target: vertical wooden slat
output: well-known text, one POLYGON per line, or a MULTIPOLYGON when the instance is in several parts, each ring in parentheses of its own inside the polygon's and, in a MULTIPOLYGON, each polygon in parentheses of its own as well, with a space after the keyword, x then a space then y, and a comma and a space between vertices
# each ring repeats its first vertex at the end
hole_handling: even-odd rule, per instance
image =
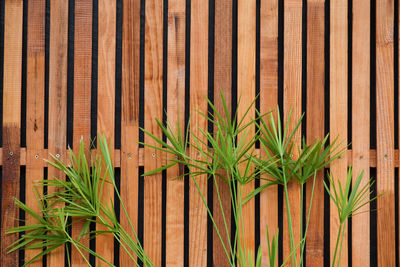
MULTIPOLYGON (((348 0, 330 1, 330 135, 331 141, 338 136, 346 145, 347 141, 347 119, 348 101, 347 97, 348 57, 348 7, 348 0)), ((330 207, 330 251, 331 263, 334 254, 336 239, 339 228, 338 212, 331 200, 330 207)), ((335 180, 339 180, 344 184, 347 174, 347 155, 345 152, 340 158, 331 163, 330 170, 335 180)), ((347 230, 344 237, 341 259, 341 266, 347 266, 348 260, 347 230)))
MULTIPOLYGON (((360 186, 364 186, 370 179, 369 165, 370 131, 370 38, 370 1, 356 0, 353 3, 353 45, 352 74, 352 149, 353 179, 355 179, 360 172, 364 170, 364 175, 363 180, 360 186)), ((370 225, 369 204, 360 210, 360 214, 352 218, 352 266, 363 266, 368 267, 370 264, 370 225)))
MULTIPOLYGON (((206 100, 208 84, 208 28, 209 6, 208 1, 198 0, 191 0, 191 7, 190 66, 190 121, 191 131, 197 136, 204 139, 199 129, 207 130, 207 120, 198 112, 207 113, 207 104, 206 100)), ((205 266, 207 261, 207 212, 203 202, 192 178, 190 178, 189 187, 189 266, 205 266)), ((205 199, 207 200, 207 177, 203 176, 197 176, 196 179, 205 199)), ((196 154, 191 150, 191 156, 200 159, 202 155, 196 154)))
MULTIPOLYGON (((324 135, 324 85, 325 79, 324 36, 324 0, 309 0, 307 4, 307 137, 307 143, 312 144, 315 138, 322 139, 324 135)), ((314 199, 313 199, 309 224, 309 229, 307 233, 306 255, 307 264, 311 266, 323 266, 324 247, 324 219, 322 215, 324 210, 324 187, 323 183, 324 175, 324 171, 322 170, 317 173, 315 182, 314 199)), ((313 181, 311 177, 306 186, 307 188, 306 214, 308 214, 308 208, 309 207, 313 181)))
MULTIPOLYGON (((100 135, 105 135, 109 144, 111 157, 114 162, 114 148, 115 94, 115 59, 116 25, 116 1, 100 0, 98 2, 98 88, 98 93, 97 130, 100 135)), ((114 239, 111 234, 107 234, 96 237, 96 252, 101 255, 110 262, 113 262, 114 256, 114 239)), ((108 204, 110 199, 114 199, 114 192, 112 184, 106 184, 103 190, 103 200, 108 204)), ((96 258, 96 265, 105 265, 102 261, 96 258)), ((97 225, 97 229, 103 230, 105 228, 97 225)))
MULTIPOLYGON (((260 21, 260 96, 260 113, 263 114, 272 110, 276 110, 278 103, 278 0, 271 1, 269 0, 261 0, 260 21)), ((267 231, 267 225, 270 235, 275 235, 278 228, 278 193, 277 186, 272 186, 262 191, 260 195, 260 246, 263 248, 262 261, 263 266, 268 266, 268 250, 264 248, 268 248, 267 231)), ((261 157, 266 156, 264 151, 261 149, 261 157)), ((266 183, 265 180, 260 180, 260 184, 266 183)))
MULTIPOLYGON (((27 159, 26 166, 26 187, 25 192, 26 202, 34 211, 39 212, 38 200, 34 190, 35 182, 43 178, 43 168, 44 128, 44 103, 45 81, 45 0, 32 0, 28 2, 28 17, 27 56, 27 109, 26 132, 27 159)), ((40 252, 40 250, 27 250, 25 256, 26 260, 30 259, 40 252)), ((38 223, 28 215, 25 221, 27 225, 38 223)), ((39 259, 30 266, 42 266, 42 259, 39 259)), ((40 187, 38 187, 38 192, 41 193, 40 187)))
MULTIPOLYGON (((139 82, 140 48, 140 0, 130 0, 128 1, 123 1, 123 16, 122 75, 122 112, 121 116, 122 120, 121 125, 121 197, 133 226, 137 232, 138 210, 138 171, 139 153, 138 144, 132 140, 138 140, 139 126, 139 82)), ((131 266, 132 261, 126 252, 125 253, 121 247, 120 252, 120 266, 131 266)), ((133 235, 128 219, 121 208, 121 225, 127 230, 128 234, 133 235)))
POLYGON ((377 194, 386 193, 377 200, 377 230, 378 266, 395 266, 395 200, 394 177, 394 104, 393 100, 394 92, 394 68, 393 51, 394 46, 393 42, 394 26, 394 0, 382 0, 376 2, 376 118, 377 160, 377 194))
MULTIPOLYGON (((83 140, 86 149, 90 149, 90 124, 91 108, 90 104, 91 100, 91 91, 92 39, 92 0, 76 1, 75 6, 75 27, 74 50, 74 74, 73 129, 73 150, 76 155, 79 151, 80 141, 83 140)), ((71 262, 74 266, 84 266, 88 265, 73 245, 72 249, 71 262)), ((74 223, 72 227, 72 237, 77 238, 81 232, 85 222, 77 219, 78 223, 74 223)), ((81 239, 81 243, 89 248, 89 239, 86 237, 81 239)), ((89 258, 89 253, 81 251, 88 260, 89 258)), ((87 151, 86 156, 90 163, 90 155, 87 151)))
POLYGON ((18 220, 19 212, 14 202, 13 198, 19 198, 20 174, 20 148, 21 106, 21 82, 22 60, 22 46, 23 0, 19 1, 6 1, 4 13, 4 60, 3 65, 4 69, 3 76, 3 155, 2 180, 1 221, 1 252, 0 261, 2 266, 18 266, 18 251, 7 255, 7 247, 17 240, 18 235, 7 235, 6 231, 13 227, 18 226, 18 220))
MULTIPOLYGON (((61 160, 65 160, 66 142, 66 121, 67 117, 66 113, 67 105, 67 58, 68 36, 68 1, 63 1, 54 0, 50 2, 50 34, 49 91, 49 113, 48 146, 49 154, 55 155, 61 160)), ((48 266, 62 266, 64 263, 64 246, 51 252, 47 260, 48 266)), ((60 179, 65 179, 65 174, 53 168, 48 168, 48 175, 49 179, 57 178, 60 179)), ((54 188, 49 187, 50 194, 54 188)))
MULTIPOLYGON (((217 0, 215 3, 215 33, 214 66, 214 104, 220 114, 225 114, 224 108, 221 99, 220 93, 223 93, 228 109, 231 110, 232 54, 232 1, 228 0, 217 0)), ((230 233, 231 225, 231 202, 229 186, 221 179, 217 177, 218 188, 221 198, 223 210, 225 215, 226 225, 230 233)), ((229 248, 228 238, 226 234, 224 222, 216 190, 214 185, 213 208, 213 216, 224 242, 226 248, 229 248)), ((221 242, 214 228, 213 241, 213 266, 229 266, 229 262, 226 256, 221 242)), ((224 177, 225 173, 223 170, 218 173, 224 177)))
MULTIPOLYGON (((239 120, 244 117, 245 112, 253 101, 255 97, 255 59, 256 37, 256 1, 238 0, 238 79, 237 83, 238 87, 238 98, 240 98, 240 104, 237 108, 237 113, 239 120)), ((253 198, 252 200, 246 203, 243 208, 243 222, 240 223, 240 227, 239 242, 248 250, 245 252, 255 253, 255 203, 253 198)), ((253 181, 243 186, 243 196, 245 196, 249 193, 254 190, 254 181, 253 181)), ((243 122, 244 125, 254 118, 255 112, 254 104, 243 122)), ((254 132, 254 128, 250 128, 247 133, 250 139, 254 132)), ((237 188, 241 188, 240 184, 237 188)))
MULTIPOLYGON (((293 130, 301 114, 301 101, 302 89, 301 85, 302 69, 302 0, 289 0, 284 2, 284 80, 284 119, 287 120, 290 110, 292 110, 291 120, 289 126, 289 133, 293 130)), ((300 239, 300 226, 301 222, 300 211, 300 185, 293 181, 288 183, 288 191, 295 245, 299 243, 300 239)), ((289 230, 287 221, 286 202, 284 202, 284 218, 283 241, 283 259, 286 259, 290 254, 289 230)), ((293 141, 296 145, 300 145, 301 134, 298 130, 293 138, 293 141)), ((297 249, 297 257, 299 260, 299 249, 297 249)))
MULTIPOLYGON (((155 120, 157 118, 162 120, 163 105, 162 101, 163 87, 163 1, 150 0, 152 1, 146 1, 145 46, 145 129, 159 138, 162 138, 162 133, 155 120)), ((162 207, 162 174, 158 173, 144 178, 144 249, 157 267, 161 265, 161 253, 162 207)), ((146 172, 153 170, 161 166, 162 153, 153 148, 145 147, 144 170, 146 172)), ((153 145, 157 145, 157 143, 149 138, 145 138, 146 142, 153 145)))
MULTIPOLYGON (((184 134, 185 86, 185 9, 186 5, 184 0, 170 0, 168 3, 168 56, 167 99, 167 120, 175 132, 179 130, 175 126, 179 123, 181 134, 184 134)), ((183 266, 184 262, 184 178, 180 178, 177 180, 174 178, 183 174, 183 166, 175 166, 167 170, 166 229, 166 266, 183 266)))

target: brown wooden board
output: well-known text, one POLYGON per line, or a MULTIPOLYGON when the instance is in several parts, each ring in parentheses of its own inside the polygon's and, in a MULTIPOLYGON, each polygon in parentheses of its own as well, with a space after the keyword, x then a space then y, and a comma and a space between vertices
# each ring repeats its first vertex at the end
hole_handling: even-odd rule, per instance
MULTIPOLYGON (((307 4, 307 114, 307 129, 306 140, 308 144, 312 144, 315 138, 322 140, 324 136, 324 118, 325 114, 324 99, 325 72, 324 43, 324 0, 310 1, 307 4)), ((315 177, 315 186, 309 224, 309 228, 307 232, 306 255, 305 254, 307 265, 313 266, 323 266, 324 254, 324 240, 325 236, 324 229, 324 219, 321 215, 324 211, 324 187, 323 183, 324 175, 324 170, 320 170, 315 177)), ((305 214, 308 214, 308 208, 311 201, 311 196, 313 181, 313 176, 306 185, 307 193, 305 214)))
MULTIPOLYGON (((238 2, 238 61, 237 94, 240 102, 237 108, 238 118, 239 120, 243 118, 246 111, 255 98, 255 63, 256 41, 256 2, 242 0, 238 2)), ((243 220, 240 224, 239 231, 239 245, 246 248, 248 252, 254 255, 255 251, 255 201, 254 198, 243 205, 243 220)), ((243 198, 249 193, 254 190, 255 185, 254 180, 243 186, 238 184, 238 192, 241 188, 243 198)), ((248 114, 243 121, 243 125, 251 121, 250 120, 254 118, 255 112, 255 108, 253 104, 248 114)), ((250 136, 254 135, 254 129, 250 128, 247 134, 250 136)))
MULTIPOLYGON (((330 141, 337 137, 347 145, 347 123, 348 101, 347 97, 348 73, 348 22, 347 24, 348 13, 347 8, 348 2, 344 0, 340 0, 330 2, 330 88, 330 141)), ((339 221, 337 209, 331 200, 330 205, 330 260, 332 264, 336 240, 339 228, 339 221)), ((340 180, 343 185, 347 175, 347 158, 345 153, 340 158, 336 160, 331 164, 330 169, 332 175, 335 180, 340 180)), ((348 259, 347 230, 344 236, 340 266, 348 266, 348 259)))
MULTIPOLYGON (((116 14, 116 1, 100 0, 98 2, 98 89, 97 131, 101 136, 105 135, 108 143, 112 160, 114 161, 114 146, 115 96, 115 70, 116 14)), ((112 263, 114 259, 114 237, 110 234, 104 234, 96 238, 96 253, 100 254, 108 261, 112 263)), ((103 199, 106 204, 114 199, 114 192, 112 184, 106 184, 103 189, 103 199)), ((96 258, 96 265, 105 265, 102 261, 96 258)), ((104 230, 105 227, 97 226, 96 230, 104 230)))
MULTIPOLYGON (((284 121, 288 120, 289 113, 292 112, 288 132, 291 132, 299 119, 301 115, 301 99, 302 89, 301 85, 302 69, 302 0, 289 0, 284 2, 284 8, 285 12, 284 17, 284 78, 284 121)), ((300 227, 301 223, 300 208, 300 185, 292 180, 288 185, 289 202, 290 206, 295 244, 300 243, 300 227)), ((291 253, 290 247, 289 230, 287 220, 286 203, 284 200, 283 240, 283 259, 286 259, 291 253)), ((301 135, 299 129, 293 138, 293 142, 298 146, 300 145, 301 135)), ((296 249, 298 263, 299 262, 300 250, 296 249)), ((295 157, 298 155, 292 155, 295 157)))
MULTIPOLYGON (((91 92, 92 38, 92 14, 93 6, 92 0, 76 1, 75 6, 75 27, 74 50, 74 73, 73 128, 73 150, 75 154, 79 154, 79 148, 81 140, 83 141, 87 150, 90 148, 91 106, 91 92)), ((72 245, 71 258, 71 263, 75 266, 86 266, 87 264, 76 248, 72 245)), ((79 237, 85 222, 78 219, 72 226, 72 237, 75 238, 79 237)), ((88 236, 81 238, 80 242, 89 248, 89 241, 88 236)), ((87 259, 89 259, 89 253, 80 250, 87 259)), ((90 163, 90 155, 88 151, 85 156, 90 163)))
MULTIPOLYGON (((357 0, 353 2, 353 17, 352 70, 352 149, 353 179, 355 179, 361 171, 364 171, 363 181, 359 186, 363 186, 369 181, 370 177, 369 165, 370 159, 369 153, 370 143, 370 47, 370 22, 370 1, 357 0)), ((352 244, 348 244, 352 246, 352 266, 364 266, 368 267, 370 264, 370 223, 369 204, 360 210, 360 214, 352 218, 352 244)))
MULTIPOLYGON (((122 67, 122 87, 121 142, 121 197, 133 226, 137 234, 138 210, 138 182, 139 148, 137 143, 139 131, 139 77, 140 43, 140 0, 123 1, 123 14, 122 67)), ((124 267, 132 265, 132 261, 128 254, 121 248, 120 251, 120 266, 124 267)), ((121 224, 133 238, 134 235, 127 217, 121 207, 121 224)))
MULTIPOLYGON (((162 133, 155 119, 162 120, 163 106, 162 100, 163 86, 163 1, 150 0, 152 1, 146 1, 145 45, 145 129, 161 139, 162 133)), ((161 266, 161 257, 162 206, 162 173, 144 177, 144 248, 147 254, 156 266, 161 266)), ((161 167, 161 161, 163 153, 153 148, 145 147, 144 168, 145 173, 161 167)), ((150 138, 145 137, 145 142, 156 146, 157 143, 150 138)))
MULTIPOLYGON (((260 15, 260 48, 260 113, 264 114, 273 110, 276 118, 276 111, 278 104, 278 0, 271 1, 267 0, 261 0, 260 15)), ((262 249, 262 261, 263 265, 268 264, 268 252, 267 227, 270 236, 275 235, 278 229, 278 191, 277 186, 272 186, 263 190, 260 194, 260 245, 262 249)), ((266 153, 260 148, 260 153, 261 157, 265 157, 266 153)), ((261 185, 267 182, 264 180, 259 180, 261 185)), ((267 116, 264 120, 268 120, 267 116)), ((268 178, 267 176, 261 178, 268 178)))
POLYGON ((394 46, 393 40, 394 28, 394 2, 390 0, 376 1, 376 118, 377 168, 377 194, 385 193, 377 202, 377 234, 378 266, 395 266, 395 237, 395 200, 394 177, 394 103, 393 99, 394 93, 394 62, 393 58, 394 46))
MULTIPOLYGON (((223 93, 229 111, 231 110, 232 72, 232 16, 233 12, 232 7, 232 1, 228 0, 217 0, 215 3, 215 24, 214 67, 214 104, 220 114, 225 114, 224 108, 221 99, 221 93, 223 93)), ((213 195, 213 216, 226 248, 229 248, 228 238, 225 229, 225 225, 230 232, 231 226, 231 205, 230 190, 228 184, 221 179, 217 177, 217 183, 222 205, 222 210, 221 210, 215 185, 213 195), (225 224, 222 211, 223 210, 225 218, 225 224)), ((229 266, 229 262, 222 245, 221 241, 218 237, 216 230, 214 228, 213 237, 213 266, 229 266)), ((221 170, 219 173, 222 176, 226 176, 225 172, 221 170)))
MULTIPOLYGON (((198 112, 207 113, 207 102, 206 100, 208 84, 208 44, 209 6, 208 1, 196 0, 191 0, 191 19, 190 52, 190 126, 192 134, 204 139, 200 130, 207 131, 207 120, 198 112)), ((189 266, 205 266, 207 262, 207 211, 193 180, 190 176, 189 181, 189 242, 189 266)), ((205 200, 207 200, 207 177, 203 175, 195 177, 205 200)), ((192 157, 202 158, 201 154, 190 151, 192 157)))
MULTIPOLYGON (((50 2, 50 34, 49 91, 49 103, 48 146, 48 153, 53 155, 62 161, 66 161, 66 143, 67 99, 67 58, 68 36, 68 2, 54 0, 50 2)), ((48 266, 63 266, 65 254, 63 246, 50 253, 47 259, 48 266)), ((65 179, 65 174, 51 167, 48 170, 48 179, 56 178, 61 179, 65 179)), ((52 193, 55 188, 49 187, 48 192, 52 193)))
MULTIPOLYGON (((179 129, 184 136, 185 90, 185 25, 186 5, 184 0, 170 0, 168 3, 168 51, 167 102, 167 121, 176 133, 179 129), (176 128, 178 124, 180 129, 176 128)), ((166 215, 166 266, 183 266, 184 262, 184 178, 174 179, 184 173, 183 166, 175 166, 167 170, 166 215)))
POLYGON ((22 62, 22 40, 23 8, 23 1, 5 1, 4 14, 4 30, 3 95, 3 133, 2 131, 3 151, 2 184, 1 215, 1 249, 0 260, 1 266, 18 266, 18 251, 7 255, 7 247, 17 240, 18 234, 8 235, 5 233, 10 228, 18 226, 19 211, 14 203, 14 198, 19 198, 20 186, 20 153, 19 149, 20 145, 21 109, 21 84, 22 62))
MULTIPOLYGON (((40 208, 38 204, 38 197, 33 189, 37 181, 43 179, 44 133, 44 104, 45 82, 45 0, 34 0, 28 2, 28 19, 27 56, 27 96, 26 145, 27 154, 26 171, 26 178, 25 201, 35 212, 40 212, 40 208)), ((25 253, 25 261, 29 260, 42 251, 36 249, 34 250, 27 250, 25 253)), ((26 225, 30 225, 38 223, 30 216, 26 216, 26 225)), ((36 267, 41 267, 43 263, 41 258, 30 265, 36 267)), ((42 191, 39 185, 37 190, 41 195, 42 191)))

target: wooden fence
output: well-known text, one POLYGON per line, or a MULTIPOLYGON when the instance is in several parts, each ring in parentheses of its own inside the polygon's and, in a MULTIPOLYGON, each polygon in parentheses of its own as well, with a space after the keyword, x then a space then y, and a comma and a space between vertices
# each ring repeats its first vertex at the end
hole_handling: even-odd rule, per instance
MULTIPOLYGON (((190 111, 194 132, 211 127, 193 110, 207 111, 208 107, 204 96, 209 96, 220 109, 219 90, 224 92, 230 108, 234 109, 240 97, 239 116, 244 115, 242 108, 260 94, 255 108, 264 113, 280 105, 286 117, 291 107, 295 118, 306 112, 301 133, 308 142, 329 132, 333 136, 338 136, 350 144, 349 151, 331 165, 330 170, 335 176, 345 180, 348 165, 354 166, 355 172, 365 170, 365 179, 371 176, 376 178, 375 194, 386 193, 373 207, 378 212, 364 213, 353 218, 346 234, 342 258, 342 266, 397 266, 399 255, 398 203, 399 131, 398 87, 399 77, 399 1, 384 0, 164 0, 3 0, 0 7, 0 35, 2 131, 1 140, 1 266, 16 266, 33 253, 6 253, 6 247, 17 237, 4 232, 11 227, 18 225, 17 218, 22 218, 12 199, 17 196, 34 208, 35 198, 31 183, 44 177, 63 177, 62 173, 47 167, 43 159, 52 154, 61 159, 67 159, 67 145, 76 149, 82 136, 86 143, 100 131, 110 139, 121 194, 150 258, 159 266, 227 266, 227 261, 195 188, 189 179, 171 180, 179 173, 179 169, 170 169, 163 175, 144 178, 140 174, 162 165, 166 157, 153 149, 139 147, 137 140, 149 141, 138 132, 140 125, 157 136, 162 136, 154 118, 163 118, 165 109, 170 123, 184 122, 190 111)), ((247 244, 254 250, 259 244, 266 249, 266 224, 271 229, 281 228, 279 256, 281 263, 290 251, 284 216, 282 190, 275 187, 262 192, 260 196, 247 204, 244 211, 247 244)), ((337 215, 323 189, 323 171, 318 176, 306 247, 306 266, 329 266, 338 227, 337 215)), ((133 265, 110 237, 100 237, 90 244, 99 254, 121 266, 133 265)), ((65 251, 59 249, 33 265, 63 266, 66 261, 65 251)), ((208 201, 213 201, 213 189, 204 178, 199 185, 207 194, 208 201)), ((292 206, 299 207, 299 187, 290 186, 292 206)), ((76 252, 72 251, 71 261, 75 267, 86 265, 76 252)), ((301 218, 294 213, 294 227, 299 230, 301 218)), ((74 225, 71 235, 76 235, 80 228, 74 225)), ((221 214, 215 214, 217 223, 222 224, 221 214)), ((266 251, 263 255, 263 266, 267 264, 266 251)), ((223 203, 229 211, 229 199, 223 203)), ((106 195, 112 197, 112 190, 107 190, 106 195)), ((307 187, 307 203, 311 190, 307 187)))

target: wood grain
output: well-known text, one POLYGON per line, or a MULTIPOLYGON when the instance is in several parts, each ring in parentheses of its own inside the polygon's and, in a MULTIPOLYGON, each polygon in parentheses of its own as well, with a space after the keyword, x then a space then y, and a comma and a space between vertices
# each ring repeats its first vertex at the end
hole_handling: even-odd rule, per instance
MULTIPOLYGON (((186 5, 184 0, 170 0, 168 3, 168 55, 167 98, 167 121, 176 133, 179 129, 183 136, 185 133, 185 118, 184 114, 185 108, 185 26, 186 5), (180 129, 175 126, 179 125, 180 129)), ((184 262, 184 178, 174 179, 176 177, 182 175, 184 171, 183 166, 175 166, 167 170, 166 215, 166 266, 183 266, 184 262)))
MULTIPOLYGON (((353 38, 352 49, 353 53, 352 64, 352 149, 353 179, 355 179, 360 172, 364 171, 363 180, 359 187, 363 186, 370 180, 370 173, 369 169, 370 159, 369 153, 370 141, 370 49, 370 12, 370 1, 357 0, 353 2, 353 38)), ((367 213, 362 213, 352 218, 352 266, 364 266, 368 267, 370 263, 370 217, 368 212, 370 207, 367 205, 359 211, 367 213)))
MULTIPOLYGON (((237 115, 239 120, 244 117, 245 112, 254 99, 255 97, 255 66, 256 32, 256 2, 254 1, 238 0, 238 62, 237 93, 240 104, 237 108, 237 115)), ((246 252, 252 253, 253 256, 255 252, 255 201, 253 198, 243 206, 243 220, 240 224, 239 233, 239 245, 246 249, 246 252)), ((253 181, 243 186, 238 185, 238 191, 241 186, 243 190, 242 195, 245 196, 252 191, 253 191, 255 186, 254 181, 253 181)), ((243 124, 250 122, 250 120, 254 118, 255 112, 255 108, 253 104, 248 114, 243 120, 243 124)), ((250 139, 254 132, 254 128, 250 128, 247 133, 250 139)))
MULTIPOLYGON (((139 128, 139 86, 140 44, 140 0, 131 0, 127 1, 123 1, 123 16, 122 55, 122 92, 121 135, 121 197, 133 226, 137 232, 138 212, 138 178, 139 149, 138 144, 133 140, 138 140, 139 128)), ((132 261, 126 252, 121 247, 120 252, 120 267, 131 266, 132 261)), ((121 224, 127 231, 130 236, 134 236, 127 218, 121 208, 121 224)))
MULTIPOLYGON (((67 105, 67 58, 68 36, 68 1, 62 1, 52 0, 50 3, 50 27, 49 84, 49 121, 48 128, 48 152, 62 161, 66 161, 66 137, 67 105)), ((51 252, 47 258, 47 262, 48 266, 62 266, 64 263, 64 246, 51 252)), ((54 168, 48 168, 48 178, 51 179, 55 178, 60 179, 65 179, 65 173, 54 168)), ((47 192, 52 193, 54 189, 51 186, 47 192)))
MULTIPOLYGON (((27 88, 26 92, 27 96, 26 108, 27 112, 26 127, 26 151, 27 149, 25 202, 36 212, 40 212, 37 196, 33 188, 38 180, 43 179, 44 133, 44 105, 45 83, 45 0, 33 0, 28 2, 27 62, 27 88)), ((27 250, 25 254, 25 259, 29 260, 41 251, 40 250, 27 250)), ((26 225, 36 224, 38 222, 30 216, 26 216, 26 225)), ((42 259, 39 259, 30 266, 38 267, 43 265, 42 259)), ((41 187, 36 187, 40 195, 42 192, 41 187)))
MULTIPOLYGON (((162 101, 163 87, 163 5, 162 1, 151 0, 146 2, 145 44, 145 129, 161 139, 162 132, 155 119, 162 120, 163 105, 162 101)), ((147 254, 156 266, 161 266, 161 257, 162 206, 162 173, 144 177, 144 248, 147 254)), ((146 147, 144 158, 144 169, 145 173, 155 169, 161 167, 162 152, 152 148, 146 147)), ((157 145, 156 141, 146 137, 145 140, 148 144, 157 145)))
MULTIPOLYGON (((231 111, 232 85, 231 87, 232 79, 232 16, 233 12, 232 7, 232 1, 228 0, 217 0, 215 3, 215 22, 214 67, 214 105, 220 114, 225 114, 224 108, 221 98, 221 91, 223 94, 229 111, 231 111)), ((224 222, 215 185, 213 193, 213 216, 224 242, 226 248, 229 248, 228 238, 225 230, 225 224, 230 233, 231 226, 231 207, 230 188, 222 179, 217 178, 218 191, 221 197, 222 208, 224 213, 226 225, 224 222)), ((229 266, 229 261, 227 258, 220 240, 214 227, 213 238, 213 266, 229 266)), ((226 176, 225 172, 221 170, 219 173, 222 176, 226 176)), ((213 130, 216 131, 216 126, 213 130)))
MULTIPOLYGON (((264 114, 273 110, 276 118, 276 111, 278 104, 278 0, 271 1, 269 0, 261 0, 260 21, 260 113, 264 114)), ((268 248, 267 231, 267 225, 270 236, 275 235, 278 229, 278 189, 276 185, 265 189, 260 194, 260 245, 262 248, 262 265, 267 267, 269 263, 267 246, 268 248)), ((266 153, 260 148, 260 156, 265 157, 266 153)), ((261 185, 267 182, 264 180, 259 180, 261 185)), ((261 178, 268 178, 267 176, 261 178)))
MULTIPOLYGON (((312 144, 315 138, 322 140, 324 136, 324 119, 325 115, 324 96, 325 77, 324 38, 324 6, 324 0, 318 0, 307 2, 307 114, 307 128, 306 140, 308 144, 312 144)), ((307 265, 314 266, 323 266, 324 254, 324 240, 325 236, 324 229, 324 219, 321 215, 324 211, 324 187, 323 183, 324 175, 324 169, 317 173, 314 192, 308 231, 305 256, 307 265)), ((308 214, 308 209, 311 199, 313 176, 306 185, 306 203, 305 214, 308 214)))
MULTIPOLYGON (((75 22, 74 55, 74 78, 73 123, 73 150, 76 155, 79 153, 80 142, 83 141, 87 150, 86 157, 90 163, 90 146, 91 108, 90 101, 91 103, 92 51, 92 15, 93 5, 92 0, 76 1, 75 6, 75 22)), ((87 264, 76 248, 73 245, 71 253, 71 263, 75 266, 86 266, 87 264)), ((72 237, 77 238, 80 234, 85 223, 86 222, 77 220, 72 226, 72 237)), ((87 235, 79 241, 89 248, 89 239, 87 235)), ((86 258, 89 259, 89 253, 81 251, 86 258)))
MULTIPOLYGON (((207 113, 207 104, 206 100, 208 84, 208 51, 209 5, 208 1, 196 0, 191 0, 191 7, 190 65, 190 129, 193 134, 204 139, 199 129, 207 131, 207 120, 198 112, 207 113)), ((207 260, 207 211, 192 178, 190 178, 189 187, 189 266, 206 266, 207 260)), ((207 201, 207 176, 196 176, 197 183, 204 197, 207 201)), ((191 156, 199 159, 203 157, 190 149, 191 156)))
POLYGON ((378 266, 395 266, 395 238, 393 238, 395 234, 395 200, 394 177, 394 105, 393 101, 394 89, 394 69, 393 50, 394 46, 393 42, 394 22, 394 1, 390 0, 376 1, 376 118, 377 164, 377 194, 385 193, 386 194, 377 200, 377 232, 378 266))
MULTIPOLYGON (((284 94, 284 121, 288 119, 289 113, 292 109, 292 113, 288 131, 291 132, 294 128, 301 115, 302 75, 302 0, 289 0, 284 2, 284 8, 285 12, 284 17, 284 94)), ((300 208, 300 185, 295 182, 289 182, 288 187, 289 201, 291 213, 294 238, 296 244, 300 243, 300 227, 301 223, 300 208)), ((286 202, 284 202, 283 238, 283 259, 286 259, 290 254, 290 243, 289 232, 286 208, 286 202)), ((294 136, 293 141, 297 146, 300 145, 301 135, 299 129, 294 136)), ((297 249, 297 257, 299 262, 300 256, 299 249, 297 249)), ((296 152, 294 156, 297 157, 296 152)))
POLYGON ((3 155, 2 180, 1 184, 2 188, 1 198, 1 245, 0 262, 1 266, 18 266, 18 251, 7 255, 7 247, 17 240, 18 234, 8 235, 5 233, 10 228, 18 226, 19 211, 14 202, 13 198, 19 198, 20 176, 20 169, 19 165, 20 157, 20 153, 19 149, 20 145, 21 109, 21 84, 22 62, 22 35, 23 13, 23 0, 19 1, 6 1, 4 5, 4 46, 3 79, 3 126, 2 130, 3 144, 3 155))
MULTIPOLYGON (((115 75, 116 19, 116 1, 100 0, 98 2, 98 93, 97 130, 98 134, 106 136, 109 145, 112 161, 114 161, 115 107, 115 75)), ((114 261, 114 238, 110 233, 96 237, 96 252, 110 262, 114 261)), ((103 192, 103 199, 106 204, 114 199, 114 192, 112 184, 104 185, 103 192)), ((96 258, 96 265, 105 265, 102 261, 96 258)), ((103 230, 104 227, 97 226, 96 230, 103 230)), ((97 147, 99 148, 99 143, 97 147)))
MULTIPOLYGON (((347 123, 348 101, 347 97, 348 73, 348 21, 347 23, 348 13, 347 8, 348 4, 346 0, 330 1, 330 135, 331 141, 337 137, 346 144, 347 142, 347 123)), ((338 234, 339 224, 338 214, 333 202, 331 200, 330 207, 330 249, 331 263, 333 258, 337 234, 338 234)), ((340 158, 336 160, 331 164, 330 169, 333 177, 343 183, 346 179, 347 175, 347 159, 345 153, 340 158)), ((347 230, 344 237, 340 266, 348 266, 348 253, 347 230)))

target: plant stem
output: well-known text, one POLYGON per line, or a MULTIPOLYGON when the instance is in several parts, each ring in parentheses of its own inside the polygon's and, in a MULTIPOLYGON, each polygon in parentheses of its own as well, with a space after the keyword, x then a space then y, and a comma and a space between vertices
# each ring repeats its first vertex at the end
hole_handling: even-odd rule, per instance
POLYGON ((289 233, 291 250, 293 251, 292 260, 291 259, 292 265, 297 267, 297 262, 295 249, 294 242, 294 238, 292 222, 290 207, 289 198, 288 196, 287 183, 285 183, 284 186, 285 197, 286 203, 287 212, 288 222, 289 233))
POLYGON ((343 224, 341 221, 339 228, 338 234, 336 242, 334 256, 333 254, 332 267, 336 266, 335 265, 335 262, 337 254, 337 252, 341 238, 342 238, 342 230, 343 224))

